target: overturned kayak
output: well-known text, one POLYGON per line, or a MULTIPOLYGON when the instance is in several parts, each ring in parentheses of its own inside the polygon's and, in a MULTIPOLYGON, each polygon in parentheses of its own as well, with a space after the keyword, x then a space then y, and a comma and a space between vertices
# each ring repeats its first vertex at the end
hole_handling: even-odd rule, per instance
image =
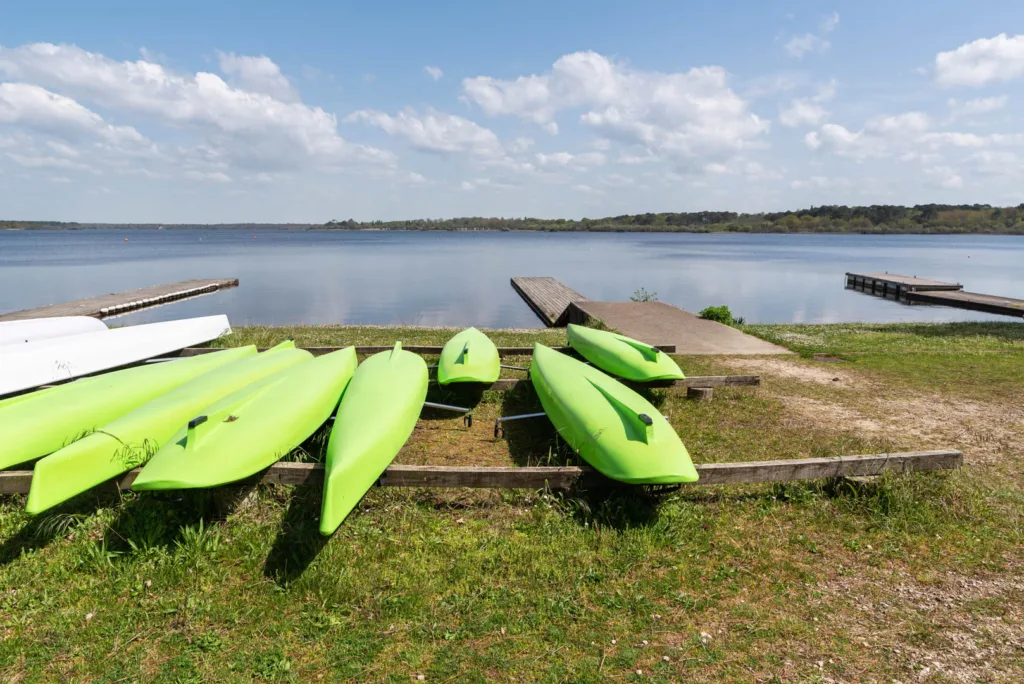
POLYGON ((227 317, 222 315, 212 316, 156 323, 50 338, 19 345, 0 346, 0 395, 11 393, 127 365, 211 340, 231 332, 227 317))
POLYGON ((341 401, 327 448, 320 532, 324 535, 331 535, 396 456, 413 431, 427 394, 428 376, 426 364, 418 355, 402 350, 399 342, 393 350, 376 354, 364 361, 357 370, 341 401))
POLYGON ((58 337, 107 330, 106 326, 101 320, 88 316, 67 316, 63 317, 38 318, 0 322, 0 346, 29 343, 58 337))
POLYGON ((446 385, 453 383, 494 383, 500 375, 500 361, 497 348, 487 336, 475 328, 471 327, 457 334, 444 345, 440 356, 437 373, 439 384, 446 385))
POLYGON ((0 469, 49 455, 161 395, 201 375, 233 361, 257 353, 253 345, 187 358, 145 365, 84 379, 0 401, 0 469))
POLYGON ((256 381, 312 358, 308 351, 294 349, 294 343, 289 341, 263 353, 238 359, 193 379, 150 401, 83 438, 38 461, 35 466, 27 506, 28 513, 38 514, 94 486, 143 464, 169 440, 189 420, 215 401, 256 381))
POLYGON ((637 382, 649 382, 661 380, 677 380, 685 377, 680 368, 669 355, 652 346, 616 333, 570 324, 567 330, 569 345, 586 359, 599 368, 618 377, 637 382))
POLYGON ((213 487, 238 481, 254 474, 278 461, 314 433, 333 413, 356 368, 357 360, 353 346, 301 363, 260 380, 212 404, 195 417, 152 457, 132 484, 135 490, 159 490, 213 487))
POLYGON ((538 343, 534 347, 530 378, 546 413, 561 437, 593 467, 609 478, 632 484, 666 484, 697 481, 698 476, 686 449, 669 423, 649 402, 632 390, 599 370, 538 343))

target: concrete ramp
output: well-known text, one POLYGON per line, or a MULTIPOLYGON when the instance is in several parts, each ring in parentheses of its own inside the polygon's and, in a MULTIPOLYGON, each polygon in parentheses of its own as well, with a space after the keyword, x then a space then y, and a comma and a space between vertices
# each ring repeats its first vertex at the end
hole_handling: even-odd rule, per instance
POLYGON ((676 345, 676 354, 713 355, 757 355, 790 354, 789 350, 744 333, 732 327, 706 320, 672 305, 661 302, 612 302, 574 301, 568 307, 568 321, 575 323, 584 323, 588 317, 601 321, 604 325, 625 335, 653 345, 676 345))

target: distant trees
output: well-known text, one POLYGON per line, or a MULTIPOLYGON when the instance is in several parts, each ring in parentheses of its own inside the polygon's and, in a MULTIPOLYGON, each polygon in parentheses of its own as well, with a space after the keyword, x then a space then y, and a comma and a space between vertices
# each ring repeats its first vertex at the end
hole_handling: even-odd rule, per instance
MULTIPOLYGON (((563 219, 461 217, 449 219, 420 219, 360 222, 353 219, 331 220, 323 224, 276 224, 164 225, 168 228, 264 228, 362 230, 530 231, 681 232, 804 233, 916 233, 949 234, 959 233, 1024 234, 1024 204, 1013 207, 993 207, 987 204, 958 205, 929 204, 910 207, 895 205, 852 206, 825 205, 792 211, 748 214, 722 211, 648 213, 601 218, 563 219)), ((10 221, 0 221, 0 229, 153 228, 160 224, 100 224, 10 221)))
POLYGON ((745 214, 722 211, 648 213, 600 218, 567 219, 493 218, 470 217, 440 220, 425 219, 417 220, 363 223, 348 221, 327 223, 324 227, 347 229, 372 228, 391 230, 533 230, 566 232, 577 231, 685 232, 805 233, 969 233, 1024 234, 1024 207, 994 208, 987 204, 957 205, 928 204, 910 207, 895 205, 848 206, 842 205, 825 205, 792 211, 745 214))

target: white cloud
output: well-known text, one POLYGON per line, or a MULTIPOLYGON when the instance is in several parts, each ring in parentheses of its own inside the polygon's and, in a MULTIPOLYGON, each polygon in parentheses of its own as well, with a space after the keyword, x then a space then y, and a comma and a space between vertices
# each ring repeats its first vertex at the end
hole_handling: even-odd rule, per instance
POLYGON ((793 181, 789 184, 792 189, 816 189, 820 190, 829 189, 844 189, 850 186, 849 180, 844 178, 835 178, 819 175, 815 175, 806 179, 793 181))
POLYGON ((1003 82, 1024 76, 1024 34, 1010 37, 1003 33, 991 38, 983 38, 965 44, 953 50, 938 53, 935 59, 935 79, 941 86, 980 86, 995 82, 1003 82))
POLYGON ((390 135, 403 137, 414 147, 421 150, 436 152, 452 152, 468 153, 484 157, 498 158, 504 155, 504 149, 496 134, 492 131, 462 117, 447 114, 430 109, 421 115, 410 107, 393 116, 374 110, 358 110, 344 119, 345 123, 360 122, 379 127, 390 135))
POLYGON ((444 73, 442 69, 438 67, 429 65, 424 67, 424 71, 435 81, 439 80, 443 77, 444 73))
POLYGON ((949 99, 947 104, 950 110, 949 121, 954 121, 959 119, 979 116, 1003 109, 1008 104, 1009 96, 999 96, 980 98, 963 101, 959 101, 955 99, 949 99))
POLYGON ((926 114, 917 110, 896 115, 885 115, 872 118, 866 124, 865 129, 879 133, 906 136, 921 133, 929 129, 931 125, 931 118, 926 114))
POLYGON ((769 123, 749 111, 748 104, 728 87, 726 70, 717 66, 694 68, 686 72, 666 73, 639 71, 594 52, 578 52, 558 58, 548 74, 523 76, 511 81, 482 76, 463 79, 464 98, 480 106, 487 115, 513 115, 541 126, 550 132, 557 131, 556 115, 564 110, 583 109, 580 121, 596 130, 601 136, 629 145, 638 145, 656 154, 677 159, 699 157, 727 157, 739 150, 760 144, 759 140, 769 129, 769 123))
POLYGON ((600 194, 601 191, 597 190, 590 185, 582 184, 577 184, 572 186, 572 189, 582 193, 593 194, 600 194))
POLYGON ((801 58, 805 55, 812 52, 819 53, 823 52, 831 46, 831 42, 814 34, 809 33, 792 37, 785 45, 786 51, 792 56, 796 58, 801 58))
POLYGON ((838 12, 833 12, 830 14, 825 16, 821 21, 819 25, 820 31, 824 33, 830 33, 838 26, 840 19, 838 12))
POLYGON ((13 153, 6 154, 11 160, 20 165, 29 168, 45 168, 71 170, 94 170, 91 166, 60 157, 46 156, 25 155, 13 153))
POLYGON ((818 125, 827 119, 830 112, 819 104, 807 99, 798 98, 793 100, 789 106, 780 111, 779 122, 783 125, 788 127, 811 126, 818 125))
POLYGON ((551 154, 539 153, 535 155, 538 162, 541 166, 548 166, 571 167, 583 168, 602 165, 606 163, 606 158, 604 154, 599 152, 593 152, 578 154, 573 154, 566 152, 557 152, 551 154))
POLYGON ((231 179, 228 175, 222 172, 207 172, 192 170, 184 173, 184 177, 190 180, 197 181, 221 183, 230 183, 231 179))
POLYGON ((54 93, 36 85, 9 82, 0 84, 0 123, 13 124, 32 130, 73 140, 78 140, 84 137, 95 137, 116 145, 146 143, 145 138, 134 128, 126 126, 114 126, 106 123, 101 117, 70 98, 54 93))
POLYGON ((410 172, 407 177, 409 182, 414 185, 420 185, 428 183, 428 180, 423 175, 416 172, 410 172))
POLYGON ((242 90, 265 94, 284 102, 298 102, 299 97, 289 80, 283 74, 279 66, 266 56, 243 56, 232 53, 218 53, 220 71, 227 76, 230 84, 242 90))
POLYGON ((72 179, 67 177, 61 176, 56 176, 48 178, 49 182, 54 183, 62 184, 71 183, 72 179))
POLYGON ((925 176, 934 184, 942 188, 951 190, 960 189, 964 186, 963 178, 951 168, 947 166, 938 166, 924 169, 925 176))
POLYGON ((337 118, 318 107, 311 107, 299 102, 285 102, 271 95, 232 87, 216 74, 201 72, 191 75, 179 75, 160 65, 142 60, 119 62, 75 46, 38 43, 11 49, 0 49, 0 74, 62 90, 70 97, 94 102, 109 109, 125 111, 178 127, 187 127, 206 135, 205 154, 248 168, 267 170, 313 167, 331 171, 367 164, 392 165, 394 155, 375 148, 348 143, 337 133, 337 118))
POLYGON ((831 46, 831 42, 823 36, 828 34, 835 30, 839 23, 839 15, 836 11, 822 18, 819 24, 819 30, 822 35, 811 33, 793 36, 784 46, 786 51, 792 56, 799 59, 809 53, 823 53, 831 46))

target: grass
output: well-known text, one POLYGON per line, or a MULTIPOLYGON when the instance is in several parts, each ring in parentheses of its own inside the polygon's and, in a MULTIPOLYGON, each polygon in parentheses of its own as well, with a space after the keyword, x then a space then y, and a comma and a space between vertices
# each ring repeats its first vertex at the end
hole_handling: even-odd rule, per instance
POLYGON ((832 354, 851 354, 877 352, 893 354, 902 353, 974 353, 1000 351, 1024 351, 1024 322, 967 322, 963 323, 908 323, 868 324, 864 323, 813 325, 790 324, 784 325, 741 325, 743 331, 789 348, 808 356, 815 353, 832 354))
MULTIPOLYGON (((1021 342, 1007 330, 957 325, 946 335, 932 328, 919 336, 909 329, 863 331, 861 326, 786 326, 757 333, 776 342, 797 331, 825 353, 863 352, 847 362, 780 361, 797 370, 842 375, 843 388, 765 372, 763 388, 722 388, 709 403, 686 402, 678 389, 649 392, 700 462, 756 460, 949 446, 965 448, 969 467, 958 473, 889 476, 866 486, 824 482, 689 489, 656 498, 637 491, 372 490, 331 540, 317 535, 320 492, 314 488, 260 488, 116 495, 91 492, 38 519, 23 513, 24 497, 0 498, 0 679, 198 681, 481 680, 868 680, 917 678, 925 666, 951 680, 1021 679, 1024 665, 1012 644, 1024 604, 1024 490, 1020 485, 1021 425, 1002 442, 971 449, 973 436, 951 437, 908 418, 903 429, 873 431, 801 410, 813 404, 875 420, 899 401, 963 402, 1020 411, 1022 354, 974 353, 1021 342), (936 339, 969 354, 905 354, 906 350, 933 351, 936 339)), ((477 419, 468 431, 457 418, 427 412, 399 460, 406 463, 511 464, 573 462, 545 420, 510 423, 507 441, 491 440, 489 418, 537 408, 529 387, 477 396, 431 389, 432 399, 477 402, 477 419)), ((441 343, 454 331, 432 329, 338 328, 289 329, 243 328, 219 343, 270 345, 289 335, 302 345, 441 343)), ((501 345, 564 344, 564 331, 493 332, 501 345)), ((679 357, 691 375, 733 373, 731 359, 679 357)), ((318 459, 324 443, 321 435, 305 444, 302 458, 318 459)))

